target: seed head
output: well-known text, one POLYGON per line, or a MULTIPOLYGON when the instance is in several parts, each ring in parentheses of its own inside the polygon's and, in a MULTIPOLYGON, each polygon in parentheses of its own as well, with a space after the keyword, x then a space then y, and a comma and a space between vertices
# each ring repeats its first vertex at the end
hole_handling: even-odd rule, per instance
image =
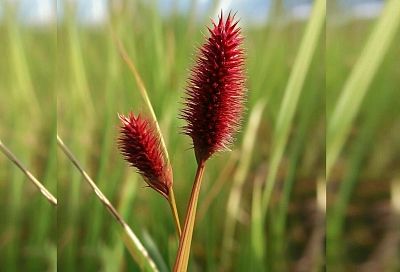
POLYGON ((169 189, 172 185, 172 174, 171 167, 167 164, 162 151, 160 139, 156 135, 154 128, 150 124, 148 120, 143 118, 139 115, 136 118, 132 112, 128 117, 121 115, 118 116, 122 123, 118 140, 119 149, 125 160, 129 162, 130 165, 136 168, 139 174, 141 174, 147 184, 168 199, 169 189))
POLYGON ((192 138, 196 156, 198 162, 206 160, 216 152, 226 149, 233 141, 234 135, 239 128, 244 107, 245 94, 244 57, 244 53, 241 44, 243 40, 240 33, 240 29, 237 25, 238 23, 230 13, 225 21, 221 12, 219 19, 218 24, 212 21, 213 29, 208 28, 209 36, 206 41, 199 50, 199 54, 190 76, 186 90, 186 99, 184 103, 185 107, 181 113, 181 117, 188 123, 184 128, 184 133, 188 135, 192 138))

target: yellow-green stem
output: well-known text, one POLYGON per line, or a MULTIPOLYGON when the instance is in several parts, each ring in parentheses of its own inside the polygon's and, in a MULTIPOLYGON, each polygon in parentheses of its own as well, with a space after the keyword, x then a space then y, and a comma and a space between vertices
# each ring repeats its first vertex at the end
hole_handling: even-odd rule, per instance
POLYGON ((197 171, 188 205, 187 212, 183 229, 182 236, 181 236, 177 255, 174 267, 174 272, 183 272, 187 271, 188 263, 190 252, 191 243, 193 232, 196 213, 197 204, 199 196, 202 179, 205 167, 205 161, 199 161, 197 171))
POLYGON ((1 140, 0 141, 0 151, 12 162, 18 167, 39 190, 40 192, 49 202, 55 206, 57 206, 57 200, 47 189, 42 183, 38 181, 36 177, 29 171, 28 171, 11 151, 3 144, 1 140))
POLYGON ((178 238, 180 238, 182 233, 181 228, 178 211, 176 205, 176 203, 174 193, 172 186, 171 186, 169 190, 169 194, 168 201, 171 208, 172 214, 174 218, 174 221, 176 228, 178 236, 178 238))

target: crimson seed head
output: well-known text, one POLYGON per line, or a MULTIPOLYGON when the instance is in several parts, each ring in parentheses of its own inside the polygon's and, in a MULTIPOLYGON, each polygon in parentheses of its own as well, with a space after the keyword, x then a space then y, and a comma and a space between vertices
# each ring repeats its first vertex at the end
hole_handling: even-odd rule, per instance
POLYGON ((240 34, 240 29, 237 25, 238 21, 234 21, 234 17, 229 14, 225 21, 221 12, 218 24, 213 21, 213 29, 208 28, 209 32, 209 37, 199 50, 199 55, 195 65, 192 69, 186 90, 186 94, 185 109, 182 110, 182 118, 188 122, 184 129, 184 133, 188 135, 192 138, 196 156, 198 162, 207 160, 213 153, 225 149, 233 140, 233 136, 239 127, 244 106, 243 107, 245 97, 244 54, 241 44, 243 39, 240 34))
POLYGON ((170 188, 172 184, 172 173, 171 169, 167 164, 162 151, 159 137, 157 137, 153 128, 148 121, 139 115, 136 118, 132 112, 128 117, 121 115, 118 116, 122 123, 120 134, 118 141, 121 153, 131 166, 135 167, 142 176, 148 185, 160 193, 165 197, 168 198, 170 188))

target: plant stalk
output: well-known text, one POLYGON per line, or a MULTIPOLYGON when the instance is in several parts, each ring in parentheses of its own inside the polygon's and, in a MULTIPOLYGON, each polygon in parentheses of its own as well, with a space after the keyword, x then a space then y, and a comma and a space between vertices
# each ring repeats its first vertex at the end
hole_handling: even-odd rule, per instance
POLYGON ((138 238, 126 222, 111 203, 108 199, 97 186, 95 183, 79 163, 75 157, 72 153, 64 143, 61 138, 57 134, 57 143, 64 153, 82 175, 84 179, 88 184, 94 192, 97 197, 105 207, 110 213, 116 221, 122 228, 122 235, 123 241, 129 252, 133 258, 138 264, 142 271, 148 271, 157 272, 159 271, 156 265, 150 256, 147 251, 138 238))
POLYGON ((190 198, 188 205, 187 212, 183 229, 182 235, 180 239, 178 251, 173 271, 176 272, 183 272, 187 271, 188 264, 190 253, 191 242, 193 233, 194 225, 196 214, 197 204, 200 192, 200 189, 205 167, 205 161, 199 161, 194 182, 190 198))
POLYGON ((174 221, 176 228, 178 236, 178 238, 180 238, 182 233, 179 217, 174 194, 174 189, 173 191, 172 185, 169 190, 169 194, 168 201, 172 212, 173 218, 174 216, 174 221))
POLYGON ((52 205, 57 206, 57 200, 46 188, 42 183, 38 181, 36 177, 28 170, 22 164, 12 152, 3 144, 1 140, 0 141, 0 151, 21 170, 28 178, 37 188, 40 192, 52 205))

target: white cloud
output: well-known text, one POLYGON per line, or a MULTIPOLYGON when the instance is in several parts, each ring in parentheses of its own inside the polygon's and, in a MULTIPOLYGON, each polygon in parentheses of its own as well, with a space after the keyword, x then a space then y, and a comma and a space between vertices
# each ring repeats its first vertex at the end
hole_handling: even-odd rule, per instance
POLYGON ((21 0, 18 11, 20 20, 25 24, 37 26, 41 26, 46 25, 53 23, 56 19, 56 3, 52 0, 21 0))
POLYGON ((108 4, 107 0, 81 0, 77 2, 78 6, 78 13, 79 21, 83 24, 89 26, 95 26, 100 25, 106 22, 108 18, 108 4))
POLYGON ((309 4, 304 4, 300 5, 297 5, 293 7, 290 11, 290 14, 293 19, 300 20, 306 20, 309 18, 312 8, 313 7, 309 4))
POLYGON ((367 2, 363 3, 360 3, 354 6, 352 10, 354 11, 352 12, 355 17, 362 18, 372 18, 376 17, 380 15, 383 7, 383 2, 367 2))

